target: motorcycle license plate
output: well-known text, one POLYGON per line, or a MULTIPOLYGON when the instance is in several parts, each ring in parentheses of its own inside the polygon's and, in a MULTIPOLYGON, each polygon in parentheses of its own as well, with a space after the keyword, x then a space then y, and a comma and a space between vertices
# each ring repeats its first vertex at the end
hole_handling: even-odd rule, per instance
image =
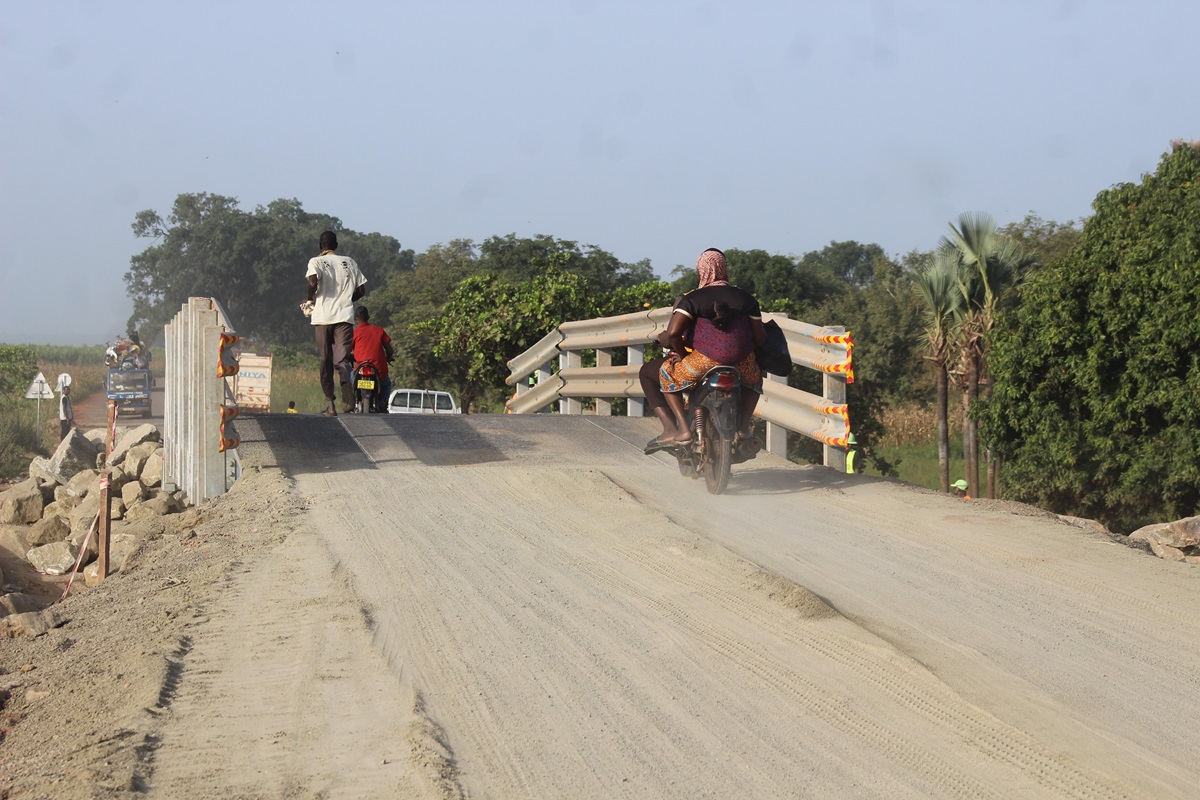
POLYGON ((364 390, 373 390, 375 387, 375 381, 371 379, 363 379, 359 378, 357 382, 357 388, 364 390))

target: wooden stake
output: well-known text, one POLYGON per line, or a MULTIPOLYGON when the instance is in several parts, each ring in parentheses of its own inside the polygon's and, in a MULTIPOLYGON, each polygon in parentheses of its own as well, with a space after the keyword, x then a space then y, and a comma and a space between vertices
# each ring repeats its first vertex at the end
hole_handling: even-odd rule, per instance
POLYGON ((112 502, 110 485, 111 473, 107 468, 100 473, 100 500, 98 538, 98 566, 99 578, 102 582, 109 574, 109 555, 111 524, 111 510, 112 502))
POLYGON ((115 445, 114 441, 115 427, 117 416, 117 405, 116 400, 108 400, 107 415, 107 420, 106 443, 105 466, 108 467, 108 458, 113 450, 115 445))

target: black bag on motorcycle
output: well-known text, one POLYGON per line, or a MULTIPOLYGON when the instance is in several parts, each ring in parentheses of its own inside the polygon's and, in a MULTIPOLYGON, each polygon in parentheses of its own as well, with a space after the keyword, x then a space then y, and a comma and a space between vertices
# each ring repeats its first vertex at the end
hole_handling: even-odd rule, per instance
POLYGON ((793 366, 789 352, 785 335, 778 323, 773 320, 769 320, 763 323, 765 334, 765 339, 763 344, 755 350, 756 360, 761 370, 774 375, 785 377, 789 375, 793 366))

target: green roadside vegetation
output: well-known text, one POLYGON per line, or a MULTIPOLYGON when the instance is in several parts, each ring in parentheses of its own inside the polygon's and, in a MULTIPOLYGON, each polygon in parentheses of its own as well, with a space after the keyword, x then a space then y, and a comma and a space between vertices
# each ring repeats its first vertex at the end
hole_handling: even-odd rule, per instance
POLYGON ((54 389, 59 373, 70 373, 72 396, 76 401, 94 392, 103 390, 106 369, 104 365, 104 346, 9 345, 0 343, 0 478, 13 479, 24 473, 33 457, 51 454, 59 442, 58 398, 40 401, 40 427, 38 401, 27 399, 23 396, 39 370, 54 389))
MULTIPOLYGON (((964 476, 973 496, 1018 499, 1061 513, 1092 517, 1119 531, 1200 512, 1200 145, 1178 141, 1139 182, 1115 185, 1098 175, 1094 215, 1083 221, 1047 221, 1034 214, 1001 225, 984 213, 962 214, 924 249, 890 255, 875 244, 841 240, 799 255, 726 248, 731 282, 754 293, 764 309, 820 326, 843 326, 853 334, 855 379, 848 391, 849 414, 865 470, 939 489, 964 476)), ((296 307, 304 294, 304 269, 322 229, 337 231, 341 254, 356 258, 369 280, 364 304, 395 341, 394 385, 451 391, 467 413, 504 412, 506 364, 563 321, 621 314, 667 305, 695 285, 694 258, 713 242, 693 242, 664 281, 645 260, 625 263, 600 247, 543 235, 451 240, 416 253, 388 234, 354 232, 332 215, 305 211, 298 201, 281 199, 245 212, 234 197, 182 193, 166 215, 149 209, 135 216, 134 230, 149 246, 133 258, 125 280, 134 308, 129 327, 157 331, 192 294, 219 298, 242 335, 275 354, 272 411, 283 412, 291 399, 303 414, 322 408, 309 326, 296 307)), ((46 433, 29 435, 5 405, 9 450, 45 450, 46 433)), ((820 446, 796 435, 789 456, 819 463, 820 446)), ((788 383, 820 395, 820 376, 796 368, 788 383)), ((35 359, 49 376, 67 357, 38 352, 35 359)))

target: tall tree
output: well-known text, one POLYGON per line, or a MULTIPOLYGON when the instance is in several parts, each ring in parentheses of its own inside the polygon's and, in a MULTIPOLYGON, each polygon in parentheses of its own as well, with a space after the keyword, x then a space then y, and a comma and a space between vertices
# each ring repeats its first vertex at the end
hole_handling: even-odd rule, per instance
POLYGON ((1081 227, 1072 219, 1064 223, 1045 220, 1031 211, 1019 222, 1010 223, 1001 227, 998 231, 1006 238, 1020 245, 1035 261, 1032 270, 1061 259, 1066 256, 1078 241, 1081 235, 1081 227))
POLYGON ((563 321, 589 318, 596 315, 595 297, 582 276, 567 272, 553 263, 534 279, 518 283, 510 282, 491 272, 472 275, 458 285, 436 318, 414 326, 417 332, 432 335, 434 354, 456 373, 461 407, 470 408, 478 395, 490 391, 489 402, 502 398, 508 361, 532 345, 563 321))
POLYGON ((873 279, 876 273, 875 265, 878 260, 886 260, 887 256, 881 247, 875 243, 863 245, 855 241, 832 242, 821 250, 808 253, 799 260, 798 267, 801 271, 824 269, 830 272, 846 285, 858 288, 865 288, 873 279))
POLYGON ((434 244, 427 251, 416 256, 414 269, 393 273, 383 286, 364 301, 371 307, 373 319, 388 330, 393 340, 397 358, 391 369, 394 384, 429 389, 458 384, 462 379, 453 369, 434 354, 435 339, 429 331, 418 330, 417 326, 436 317, 459 283, 481 269, 477 248, 471 240, 460 239, 443 244, 434 244))
POLYGON ((576 242, 541 234, 531 238, 520 238, 511 233, 505 236, 490 236, 480 247, 480 259, 482 268, 515 283, 534 279, 552 263, 567 272, 581 275, 596 292, 608 292, 654 279, 649 261, 644 259, 634 264, 623 264, 612 254, 594 245, 579 246, 576 242))
POLYGON ((949 466, 949 420, 948 407, 949 389, 948 360, 954 335, 953 328, 963 297, 959 287, 959 261, 956 255, 944 252, 934 257, 933 262, 917 274, 917 285, 925 304, 926 318, 926 338, 929 350, 929 358, 934 367, 936 390, 936 421, 940 488, 944 492, 950 491, 949 466))
MULTIPOLYGON (((943 258, 958 260, 958 283, 962 298, 958 311, 963 376, 964 454, 969 483, 972 490, 979 492, 980 453, 977 423, 971 413, 971 406, 978 400, 981 378, 988 386, 987 352, 998 309, 1012 294, 1033 261, 1019 245, 1003 236, 990 214, 960 214, 957 226, 950 224, 950 235, 941 238, 938 251, 943 258)), ((989 467, 988 496, 994 497, 997 492, 995 468, 989 467)))
POLYGON ((166 219, 151 209, 137 213, 133 226, 134 235, 154 242, 133 258, 124 282, 135 307, 128 325, 143 328, 149 341, 191 296, 213 296, 226 308, 239 332, 262 343, 291 345, 311 340, 311 334, 297 307, 304 294, 304 274, 307 262, 316 252, 316 240, 322 230, 335 230, 340 238, 339 252, 357 259, 369 279, 368 292, 393 273, 412 268, 413 251, 401 249, 397 239, 379 234, 362 234, 346 229, 335 216, 305 212, 297 200, 278 200, 249 212, 241 211, 235 198, 201 193, 179 195, 166 219))
POLYGON ((884 475, 895 474, 894 465, 887 461, 878 446, 886 432, 882 422, 886 408, 909 397, 915 390, 920 370, 913 367, 921 362, 917 351, 922 331, 920 304, 913 290, 912 277, 902 266, 885 257, 876 257, 873 262, 874 275, 857 286, 846 286, 844 290, 826 300, 805 320, 814 324, 844 326, 853 336, 855 381, 847 395, 851 418, 861 457, 867 460, 884 475))

